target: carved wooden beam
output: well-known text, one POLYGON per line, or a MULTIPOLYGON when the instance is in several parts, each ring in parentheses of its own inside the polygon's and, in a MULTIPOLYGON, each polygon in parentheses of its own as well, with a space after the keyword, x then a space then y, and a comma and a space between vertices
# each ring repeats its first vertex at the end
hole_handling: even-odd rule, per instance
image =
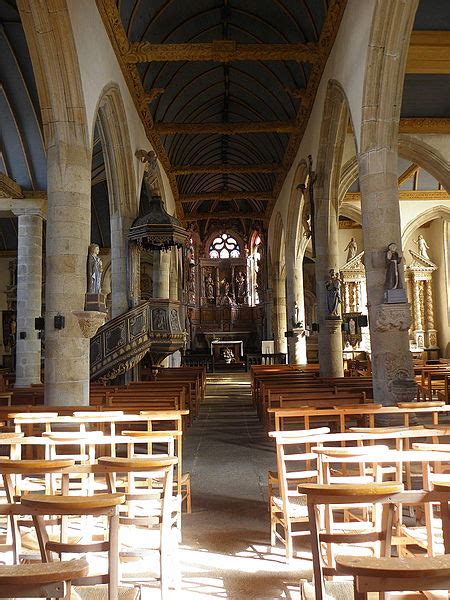
POLYGON ((419 168, 419 166, 415 163, 413 163, 399 176, 398 181, 398 186, 402 185, 405 181, 415 174, 419 168))
POLYGON ((15 181, 3 173, 0 173, 0 197, 5 198, 23 198, 23 193, 20 185, 15 181))
POLYGON ((208 43, 159 44, 148 42, 131 43, 128 51, 124 53, 124 61, 131 64, 156 61, 160 62, 177 61, 213 61, 217 62, 246 61, 273 61, 278 60, 314 63, 320 60, 319 46, 315 43, 271 44, 244 44, 230 40, 219 40, 208 43))
POLYGON ((243 200, 269 200, 273 199, 271 191, 267 192, 251 191, 241 191, 237 192, 229 191, 220 191, 216 192, 208 192, 196 194, 180 194, 179 198, 182 203, 196 202, 208 200, 224 201, 243 200))
POLYGON ((400 119, 399 129, 399 133, 437 133, 446 134, 450 133, 450 118, 438 118, 419 117, 415 118, 404 118, 400 119))
POLYGON ((406 67, 406 73, 417 74, 450 74, 450 31, 413 31, 411 35, 406 67))
POLYGON ((162 122, 155 125, 155 129, 159 135, 180 134, 210 134, 237 135, 245 133, 267 133, 271 132, 280 133, 290 133, 295 131, 296 127, 295 123, 291 122, 276 121, 272 122, 250 122, 222 123, 213 123, 209 122, 205 123, 166 123, 162 122))
MULTIPOLYGON (((450 200, 450 194, 445 190, 399 190, 399 201, 415 201, 450 200)), ((344 202, 361 202, 361 197, 360 192, 347 192, 344 197, 344 202)))
POLYGON ((184 222, 194 222, 202 220, 221 220, 240 219, 256 221, 257 220, 266 222, 267 218, 261 213, 253 213, 231 212, 216 212, 218 213, 211 212, 205 213, 197 212, 192 213, 188 213, 183 219, 184 222))
POLYGON ((180 165, 172 167, 171 172, 176 175, 199 174, 243 173, 268 173, 281 172, 283 168, 280 164, 249 164, 245 165, 225 164, 220 164, 218 165, 180 165))

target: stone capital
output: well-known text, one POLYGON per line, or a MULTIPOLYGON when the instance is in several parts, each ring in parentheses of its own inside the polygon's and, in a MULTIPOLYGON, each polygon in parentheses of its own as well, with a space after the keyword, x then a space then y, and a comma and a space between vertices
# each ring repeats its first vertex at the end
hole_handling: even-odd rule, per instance
POLYGON ((376 310, 375 329, 382 332, 397 330, 400 331, 407 331, 410 327, 412 323, 410 304, 401 303, 403 304, 380 304, 376 310))
POLYGON ((82 333, 83 337, 88 338, 92 338, 96 333, 99 328, 105 323, 106 317, 106 313, 98 311, 74 311, 73 313, 77 319, 82 333))

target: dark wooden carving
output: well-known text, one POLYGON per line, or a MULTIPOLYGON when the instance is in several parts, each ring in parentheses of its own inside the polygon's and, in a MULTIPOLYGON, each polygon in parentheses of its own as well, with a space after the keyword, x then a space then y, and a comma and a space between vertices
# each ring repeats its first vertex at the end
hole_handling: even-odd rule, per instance
POLYGON ((115 378, 138 364, 147 352, 151 354, 152 364, 157 365, 166 357, 182 347, 185 343, 186 333, 181 329, 180 308, 180 302, 164 299, 152 299, 111 320, 104 325, 91 340, 90 368, 91 380, 101 379, 106 380, 115 378))

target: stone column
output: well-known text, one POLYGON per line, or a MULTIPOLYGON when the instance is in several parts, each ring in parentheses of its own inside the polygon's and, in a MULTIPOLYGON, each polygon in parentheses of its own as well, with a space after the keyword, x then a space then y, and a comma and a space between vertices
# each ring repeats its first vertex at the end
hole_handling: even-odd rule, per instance
MULTIPOLYGON (((47 161, 48 167, 48 205, 46 239, 46 289, 45 372, 45 400, 47 405, 89 405, 89 339, 83 336, 75 312, 83 311, 87 284, 86 269, 90 232, 91 208, 91 172, 89 147, 61 141, 48 149, 47 161), (54 317, 59 314, 64 315, 65 323, 64 329, 54 329, 54 317)), ((62 130, 67 125, 61 124, 62 130)), ((62 131, 61 140, 65 139, 62 131)))
POLYGON ((302 259, 297 259, 293 267, 292 280, 292 284, 289 285, 290 276, 288 276, 288 282, 287 291, 289 320, 288 329, 292 331, 292 336, 288 338, 289 363, 296 364, 307 364, 306 342, 305 319, 304 293, 303 284, 303 263, 302 259), (297 321, 301 323, 301 327, 297 325, 297 321), (297 305, 297 315, 294 307, 297 305))
POLYGON ((277 263, 274 267, 274 301, 273 308, 275 328, 274 333, 274 340, 275 352, 286 353, 287 355, 287 339, 285 335, 287 328, 286 297, 285 278, 281 276, 279 270, 280 266, 277 263))
POLYGON ((343 377, 343 354, 342 333, 341 329, 342 319, 331 317, 328 312, 326 283, 328 279, 330 269, 339 270, 338 236, 338 216, 335 208, 331 202, 327 212, 324 199, 315 221, 316 241, 316 292, 318 304, 318 314, 319 330, 318 343, 320 370, 321 376, 332 377, 343 377))
POLYGON ((42 224, 43 218, 40 210, 29 209, 25 212, 15 212, 18 217, 18 247, 17 270, 17 320, 16 343, 16 387, 27 387, 41 382, 41 341, 35 328, 35 318, 41 316, 42 304, 42 224), (24 334, 25 338, 21 339, 24 334))
POLYGON ((164 251, 155 251, 153 258, 153 298, 169 298, 169 282, 170 260, 170 252, 164 251))
POLYGON ((127 271, 128 253, 127 235, 132 221, 133 220, 117 213, 111 216, 110 224, 111 234, 111 287, 112 309, 112 318, 120 315, 127 311, 129 307, 129 301, 127 271))
MULTIPOLYGON (((369 317, 374 394, 374 401, 386 405, 391 405, 402 399, 407 399, 414 393, 412 361, 409 345, 408 329, 411 323, 410 308, 408 302, 385 304, 386 254, 387 246, 394 241, 397 245, 397 249, 401 253, 401 233, 398 191, 397 155, 396 149, 381 147, 359 155, 359 173, 364 242, 366 279, 369 317)), ((401 266, 401 279, 403 284, 403 266, 401 266)))

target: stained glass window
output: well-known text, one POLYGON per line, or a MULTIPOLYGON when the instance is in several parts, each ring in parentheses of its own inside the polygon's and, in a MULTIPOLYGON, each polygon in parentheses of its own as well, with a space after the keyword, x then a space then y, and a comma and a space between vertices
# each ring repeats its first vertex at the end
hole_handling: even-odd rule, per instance
POLYGON ((224 233, 212 240, 209 251, 209 258, 219 258, 223 259, 234 258, 240 258, 240 248, 238 243, 236 239, 228 234, 224 233))

